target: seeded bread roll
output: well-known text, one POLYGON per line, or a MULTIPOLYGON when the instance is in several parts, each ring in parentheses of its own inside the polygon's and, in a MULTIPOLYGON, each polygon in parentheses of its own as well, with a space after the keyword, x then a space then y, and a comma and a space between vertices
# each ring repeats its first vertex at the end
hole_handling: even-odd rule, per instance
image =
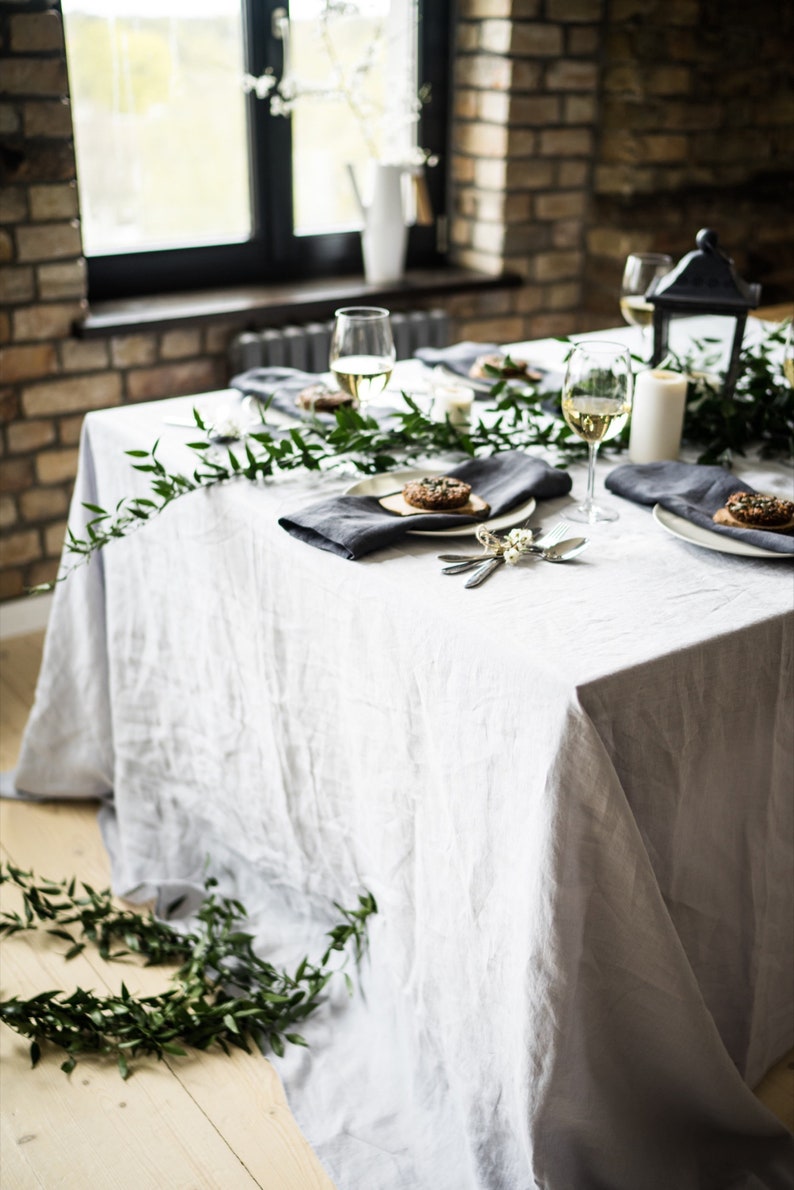
POLYGON ((471 493, 471 486, 463 481, 453 477, 441 476, 443 477, 427 477, 407 483, 403 488, 402 495, 406 502, 414 507, 426 509, 430 511, 451 510, 462 507, 468 503, 471 493))
POLYGON ((480 356, 471 367, 469 373, 470 377, 476 379, 496 379, 487 371, 487 367, 498 368, 503 378, 517 378, 536 381, 542 379, 542 373, 530 368, 527 361, 510 357, 510 363, 506 362, 508 357, 501 353, 491 353, 480 356))
POLYGON ((794 502, 755 493, 737 492, 729 496, 724 507, 718 510, 713 517, 715 523, 734 527, 786 533, 794 530, 794 502))
POLYGON ((339 390, 333 389, 321 381, 302 390, 296 397, 296 403, 302 410, 318 412, 332 412, 343 406, 357 406, 355 399, 350 395, 339 390))

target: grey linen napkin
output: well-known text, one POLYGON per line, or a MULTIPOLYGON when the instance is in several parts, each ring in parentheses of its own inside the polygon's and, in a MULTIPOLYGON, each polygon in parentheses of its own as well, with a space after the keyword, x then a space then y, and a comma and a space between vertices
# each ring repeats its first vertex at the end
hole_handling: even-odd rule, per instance
MULTIPOLYGON (((323 375, 308 373, 294 368, 274 366, 250 369, 230 379, 230 386, 239 390, 246 395, 264 401, 269 399, 271 408, 296 419, 307 419, 312 415, 296 404, 296 398, 303 389, 324 380, 323 375)), ((371 406, 368 410, 368 415, 380 420, 394 413, 393 409, 385 407, 378 408, 371 406)), ((319 420, 334 423, 335 417, 333 413, 320 412, 316 414, 319 420)))
POLYGON ((493 353, 500 350, 495 344, 465 341, 443 348, 435 348, 429 347, 419 348, 413 355, 431 367, 442 364, 449 370, 464 379, 469 379, 469 369, 481 355, 493 353))
MULTIPOLYGON (((489 399, 493 385, 498 382, 496 378, 472 379, 469 375, 470 368, 481 355, 497 352, 503 353, 503 349, 494 344, 465 341, 444 348, 420 348, 413 355, 431 368, 440 365, 474 387, 476 399, 489 399)), ((556 392, 562 385, 562 373, 551 371, 541 365, 537 365, 530 360, 528 365, 542 374, 542 380, 535 382, 538 392, 556 392)), ((545 409, 548 412, 557 412, 556 408, 545 409)))
MULTIPOLYGON (((374 496, 336 496, 320 502, 291 515, 279 518, 279 524, 291 534, 306 543, 352 560, 397 542, 410 530, 437 530, 474 522, 476 518, 438 513, 406 517, 385 511, 374 496)), ((544 461, 519 452, 509 452, 482 459, 470 460, 449 470, 447 474, 463 479, 491 506, 491 516, 500 515, 534 497, 538 499, 550 499, 567 494, 571 488, 571 477, 565 472, 552 467, 544 461)))
POLYGON ((794 537, 760 530, 747 530, 718 525, 713 522, 713 514, 723 506, 730 495, 738 491, 755 492, 753 487, 722 467, 667 461, 644 464, 626 464, 618 467, 608 474, 605 481, 607 489, 618 495, 638 503, 649 505, 658 503, 667 510, 697 525, 720 534, 725 534, 762 548, 785 554, 794 554, 794 537))

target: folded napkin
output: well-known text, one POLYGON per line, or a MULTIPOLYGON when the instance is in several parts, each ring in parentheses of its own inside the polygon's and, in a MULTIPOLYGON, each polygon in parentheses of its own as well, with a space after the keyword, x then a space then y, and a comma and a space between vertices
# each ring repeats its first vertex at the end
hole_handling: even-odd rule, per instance
MULTIPOLYGON (((444 348, 420 348, 413 354, 428 366, 434 367, 439 365, 458 376, 466 383, 472 386, 477 399, 488 399, 493 386, 497 382, 497 378, 474 379, 469 376, 469 370, 478 358, 485 354, 504 353, 504 349, 494 344, 465 341, 444 348)), ((537 365, 529 359, 528 365, 542 374, 542 380, 535 382, 538 392, 557 392, 562 384, 562 373, 551 371, 542 365, 537 365)), ((542 406, 548 412, 558 412, 558 403, 547 409, 545 401, 542 406)))
MULTIPOLYGON (((296 398, 303 389, 324 380, 323 375, 308 373, 294 368, 273 366, 251 369, 237 375, 230 380, 230 386, 261 400, 270 400, 270 406, 281 413, 296 419, 308 419, 312 414, 296 405, 296 398)), ((394 410, 390 408, 369 406, 367 414, 381 420, 393 414, 394 410)), ((322 421, 333 423, 336 415, 326 412, 318 412, 315 416, 322 421)))
MULTIPOLYGON (((429 366, 442 365, 462 378, 470 380, 469 371, 472 366, 481 355, 494 353, 500 350, 495 344, 465 341, 443 348, 422 347, 415 352, 414 356, 429 366)), ((482 383, 482 379, 476 383, 482 383)))
MULTIPOLYGON (((409 530, 439 530, 477 521, 475 517, 435 513, 405 517, 385 511, 375 496, 336 496, 279 519, 279 524, 299 540, 349 559, 357 559, 400 540, 409 530)), ((538 499, 549 499, 567 494, 572 487, 569 474, 521 452, 509 452, 482 459, 470 460, 449 470, 447 474, 463 479, 491 506, 491 516, 500 515, 534 497, 538 499)))
POLYGON ((746 530, 715 524, 712 518, 714 513, 723 506, 730 495, 737 491, 755 492, 755 488, 722 467, 669 461, 636 465, 626 464, 618 467, 608 474, 605 482, 608 489, 618 495, 638 503, 649 505, 658 503, 667 510, 710 531, 731 536, 762 548, 785 554, 794 554, 794 537, 760 530, 746 530))

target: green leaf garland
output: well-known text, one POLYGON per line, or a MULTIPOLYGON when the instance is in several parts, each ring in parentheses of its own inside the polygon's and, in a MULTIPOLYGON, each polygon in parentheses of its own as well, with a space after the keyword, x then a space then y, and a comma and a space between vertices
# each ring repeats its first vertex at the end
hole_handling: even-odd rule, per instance
POLYGON ((0 1002, 0 1020, 30 1040, 31 1064, 39 1063, 44 1042, 61 1048, 67 1056, 60 1069, 70 1075, 81 1055, 93 1054, 114 1057, 122 1078, 130 1077, 132 1059, 145 1056, 185 1056, 185 1046, 205 1050, 216 1045, 229 1055, 232 1048, 284 1054, 284 1043, 307 1045, 296 1028, 323 1004, 325 987, 334 975, 341 972, 351 995, 353 984, 343 966, 328 966, 333 953, 350 950, 358 965, 367 947, 367 919, 378 910, 371 893, 360 894, 356 909, 335 906, 343 919, 326 935, 330 940, 317 964, 304 957, 294 974, 278 969, 254 953, 252 936, 239 928, 247 913, 239 901, 216 895, 214 878, 205 880, 205 895, 193 932, 179 933, 149 912, 116 909, 109 889, 97 891, 84 882, 37 881, 33 874, 10 864, 0 869, 0 883, 12 882, 23 894, 23 913, 0 912, 0 936, 7 937, 48 924, 47 933, 70 944, 64 956, 68 960, 83 951, 87 941, 93 943, 104 960, 119 960, 132 954, 144 957, 146 966, 178 962, 169 990, 156 996, 134 997, 122 982, 119 995, 102 995, 79 988, 68 996, 59 991, 46 991, 28 999, 13 998, 0 1002))
MULTIPOLYGON (((56 583, 112 540, 126 536, 161 513, 173 501, 197 489, 241 479, 261 484, 276 474, 302 469, 317 472, 352 467, 364 475, 392 470, 414 460, 451 453, 480 457, 530 447, 546 450, 560 466, 586 455, 586 446, 558 415, 550 417, 545 410, 559 408, 559 393, 540 393, 535 385, 512 386, 495 367, 487 367, 494 382, 490 395, 496 414, 487 426, 479 421, 469 428, 429 419, 408 394, 403 394, 407 410, 396 411, 386 427, 349 407, 338 408, 331 423, 314 418, 285 432, 269 425, 267 403, 261 406, 262 428, 220 453, 211 440, 211 432, 196 408, 192 412, 202 438, 187 444, 197 457, 197 465, 189 475, 168 471, 158 457, 159 440, 148 450, 127 450, 135 469, 150 476, 150 496, 123 498, 112 511, 87 502, 84 506, 92 515, 81 538, 68 528, 64 551, 74 562, 61 570, 56 583)), ((776 356, 785 336, 785 326, 769 329, 761 341, 743 348, 734 397, 724 398, 719 380, 701 377, 689 383, 683 441, 699 449, 698 462, 728 465, 752 446, 765 458, 794 458, 794 396, 776 356)), ((665 364, 687 373, 709 373, 719 356, 716 340, 700 339, 685 357, 669 356, 665 364)), ((620 452, 627 447, 630 430, 628 425, 616 440, 602 445, 603 452, 620 452)), ((54 582, 33 588, 37 592, 53 589, 54 582)), ((638 369, 648 363, 634 356, 638 369)))

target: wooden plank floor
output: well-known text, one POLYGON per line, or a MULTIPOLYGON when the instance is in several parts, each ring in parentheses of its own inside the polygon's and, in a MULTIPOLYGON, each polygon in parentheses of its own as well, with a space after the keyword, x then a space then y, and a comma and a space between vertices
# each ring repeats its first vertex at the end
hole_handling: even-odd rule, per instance
MULTIPOLYGON (((253 1190, 333 1190, 290 1113, 275 1069, 260 1056, 207 1054, 166 1063, 141 1063, 134 1077, 123 1083, 113 1065, 85 1058, 68 1079, 53 1056, 45 1057, 34 1072, 30 1068, 27 1044, 4 1026, 0 1027, 0 1186, 5 1190, 36 1188, 72 1190, 253 1190)), ((75 875, 103 888, 110 879, 93 803, 0 803, 0 854, 22 867, 54 879, 75 875)), ((30 995, 50 987, 118 987, 122 976, 130 988, 141 993, 155 992, 167 978, 167 973, 104 963, 90 952, 65 965, 52 944, 22 936, 3 942, 0 995, 30 995)), ((0 642, 0 766, 5 770, 15 763, 20 735, 32 700, 40 658, 42 633, 0 642)), ((794 1129, 794 1050, 770 1071, 755 1093, 790 1128, 794 1129)), ((12 894, 3 887, 7 905, 12 894)))
MULTIPOLYGON (((84 1058, 69 1078, 60 1071, 57 1053, 46 1054, 35 1070, 30 1069, 28 1043, 0 1025, 0 1185, 3 1190, 62 1190, 256 1190, 333 1190, 332 1183, 319 1164, 290 1113, 275 1068, 259 1055, 208 1053, 162 1063, 140 1060, 132 1078, 122 1082, 113 1063, 84 1058)), ((40 804, 0 801, 0 856, 51 879, 76 875, 101 888, 109 883, 109 866, 97 826, 94 802, 40 804)), ((118 992, 121 979, 137 994, 151 994, 167 984, 168 971, 107 964, 89 951, 66 964, 59 955, 60 946, 32 935, 15 937, 2 943, 0 997, 32 995, 47 988, 112 988, 118 992)), ((0 642, 0 765, 5 771, 16 763, 19 740, 32 700, 40 661, 41 633, 0 642)), ((3 885, 0 903, 10 908, 14 892, 3 885)))

